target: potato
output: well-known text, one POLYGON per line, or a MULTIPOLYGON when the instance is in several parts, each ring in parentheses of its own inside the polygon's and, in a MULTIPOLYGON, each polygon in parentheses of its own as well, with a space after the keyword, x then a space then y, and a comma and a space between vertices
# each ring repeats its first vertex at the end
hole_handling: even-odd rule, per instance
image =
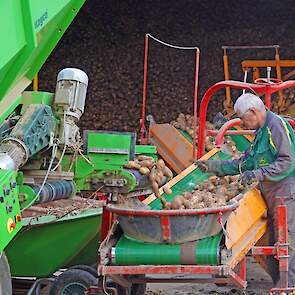
POLYGON ((210 130, 214 130, 215 129, 213 124, 208 121, 206 121, 206 128, 210 130))
POLYGON ((227 200, 229 200, 233 198, 239 194, 236 190, 227 190, 226 196, 227 198, 227 200))
POLYGON ((208 199, 204 201, 205 205, 209 208, 213 207, 212 206, 215 202, 212 198, 208 198, 208 199))
POLYGON ((161 180, 164 176, 163 172, 161 170, 157 169, 156 172, 156 173, 161 180))
POLYGON ((143 175, 148 175, 150 172, 149 168, 145 167, 140 167, 139 172, 143 175))
POLYGON ((226 205, 226 202, 223 200, 219 200, 216 202, 216 206, 219 207, 221 207, 226 205))
POLYGON ((165 166, 162 171, 163 171, 163 174, 169 178, 172 178, 173 176, 173 174, 171 170, 166 166, 165 166))
POLYGON ((149 156, 144 155, 140 155, 136 157, 139 161, 144 161, 148 160, 149 161, 153 161, 154 162, 155 161, 154 158, 153 158, 149 156))
POLYGON ((194 196, 192 198, 192 202, 200 203, 201 202, 204 200, 203 196, 199 195, 194 196))
POLYGON ((192 193, 188 192, 184 192, 182 196, 187 200, 191 199, 193 197, 192 193))
POLYGON ((197 209, 201 209, 206 208, 206 206, 204 202, 200 202, 200 204, 199 202, 195 208, 197 209))
POLYGON ((243 191, 245 188, 243 184, 239 183, 238 185, 238 189, 239 191, 243 191))
POLYGON ((155 162, 152 160, 145 160, 143 161, 139 161, 138 164, 142 167, 146 167, 150 169, 155 165, 155 162))
POLYGON ((201 184, 200 185, 200 189, 203 190, 208 190, 208 189, 210 185, 210 183, 209 182, 205 182, 201 184))
POLYGON ((164 192, 168 195, 172 194, 172 191, 170 187, 166 186, 164 186, 163 189, 164 192))
POLYGON ((218 177, 214 175, 215 176, 210 176, 208 180, 210 182, 214 185, 217 185, 218 183, 218 177))
POLYGON ((212 184, 209 184, 208 188, 206 189, 210 192, 215 192, 216 190, 216 186, 212 184))
POLYGON ((159 187, 157 182, 155 181, 153 181, 152 184, 152 189, 154 193, 157 193, 159 191, 159 187))
POLYGON ((226 187, 222 186, 218 188, 216 192, 216 193, 217 198, 221 198, 219 197, 223 196, 227 194, 227 190, 226 187))
POLYGON ((193 208, 192 204, 189 200, 185 199, 184 201, 183 199, 183 205, 185 209, 192 209, 193 208))
POLYGON ((131 169, 135 169, 139 170, 141 166, 135 161, 129 161, 127 165, 125 165, 125 167, 131 169))
POLYGON ((182 196, 175 196, 171 203, 171 209, 177 210, 182 208, 180 207, 184 204, 183 203, 184 200, 182 196))
POLYGON ((171 208, 171 203, 170 202, 166 202, 165 204, 166 205, 162 207, 166 210, 170 210, 171 208))
POLYGON ((165 166, 166 166, 164 161, 162 160, 164 159, 159 159, 157 162, 157 166, 158 166, 163 169, 165 166))

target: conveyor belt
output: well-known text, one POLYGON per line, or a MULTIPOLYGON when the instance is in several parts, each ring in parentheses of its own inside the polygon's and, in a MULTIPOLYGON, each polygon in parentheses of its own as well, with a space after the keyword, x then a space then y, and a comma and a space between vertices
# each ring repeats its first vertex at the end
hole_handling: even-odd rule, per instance
POLYGON ((140 242, 129 239, 124 236, 120 239, 115 248, 112 249, 113 263, 117 265, 175 265, 186 264, 195 265, 193 264, 202 265, 216 265, 220 264, 220 244, 222 239, 222 235, 221 233, 213 237, 203 239, 193 242, 181 244, 152 244, 140 242))
MULTIPOLYGON (((194 189, 197 184, 202 182, 208 178, 208 174, 202 172, 197 168, 181 179, 173 186, 171 196, 164 193, 162 195, 167 201, 171 201, 175 196, 181 194, 186 191, 190 191, 194 189)), ((240 135, 235 135, 231 137, 236 144, 238 151, 243 151, 249 146, 249 142, 244 136, 240 135)), ((220 151, 215 154, 210 158, 216 160, 218 159, 223 160, 232 158, 229 155, 221 151, 220 151)), ((156 199, 148 205, 154 210, 160 210, 162 206, 159 199, 156 199)))

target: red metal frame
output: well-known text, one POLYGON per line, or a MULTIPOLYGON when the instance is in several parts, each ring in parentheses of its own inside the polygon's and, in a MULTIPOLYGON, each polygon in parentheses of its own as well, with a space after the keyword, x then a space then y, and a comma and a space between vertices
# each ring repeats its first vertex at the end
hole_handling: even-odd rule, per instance
POLYGON ((280 83, 254 84, 235 81, 225 81, 219 82, 210 87, 206 92, 201 100, 199 116, 198 144, 197 159, 201 158, 205 152, 205 139, 207 132, 206 127, 207 111, 209 103, 215 93, 219 90, 224 88, 229 87, 236 89, 245 90, 256 93, 260 95, 265 94, 266 98, 266 105, 269 109, 271 105, 271 95, 276 92, 288 88, 295 87, 295 81, 293 80, 280 83))
MULTIPOLYGON (((187 282, 223 284, 232 283, 241 288, 246 288, 247 284, 246 277, 246 256, 240 262, 236 268, 238 270, 233 270, 227 265, 219 265, 215 266, 205 265, 149 265, 127 266, 121 266, 103 265, 99 262, 98 269, 98 275, 101 276, 122 277, 130 283, 163 283, 167 282, 174 283, 183 283, 187 282), (145 277, 147 278, 136 277, 136 275, 143 275, 173 275, 177 274, 188 275, 205 274, 212 275, 212 278, 165 278, 145 277)), ((271 289, 270 294, 275 295, 284 292, 288 294, 294 291, 294 288, 288 288, 288 236, 287 213, 287 206, 283 204, 283 198, 277 207, 278 221, 278 242, 273 246, 252 247, 252 255, 261 255, 265 256, 274 255, 279 262, 280 276, 280 287, 271 289)), ((95 290, 101 291, 101 288, 91 288, 87 294, 95 294, 95 290)), ((107 226, 109 231, 109 222, 103 223, 102 226, 107 226)), ((111 212, 109 212, 109 215, 105 215, 108 221, 109 221, 111 212)), ((101 230, 103 234, 106 230, 101 230)))
POLYGON ((199 72, 200 50, 198 47, 187 47, 175 46, 162 41, 154 37, 147 33, 145 36, 145 40, 144 63, 144 71, 143 84, 142 105, 141 118, 140 141, 141 144, 148 144, 147 130, 145 125, 146 115, 147 93, 147 86, 148 64, 149 41, 149 37, 163 45, 173 48, 183 50, 195 50, 195 64, 194 87, 194 93, 193 104, 194 102, 193 111, 193 128, 194 132, 193 139, 193 157, 195 161, 196 153, 197 124, 198 90, 199 72))
MULTIPOLYGON (((116 276, 122 277, 132 283, 157 282, 184 282, 215 283, 220 284, 229 283, 233 283, 242 288, 246 288, 247 284, 246 277, 246 256, 239 263, 237 272, 226 265, 211 266, 207 265, 149 265, 127 266, 121 266, 103 265, 99 261, 98 270, 99 276, 116 276), (209 279, 199 278, 201 279, 191 278, 187 279, 177 278, 134 278, 126 276, 131 275, 141 275, 144 274, 166 274, 170 275, 181 274, 189 275, 196 274, 208 274, 213 276, 209 279)), ((278 242, 273 246, 253 247, 252 255, 274 255, 279 261, 280 273, 281 275, 280 288, 270 290, 272 294, 281 294, 277 292, 290 292, 295 289, 288 288, 288 239, 287 206, 281 203, 278 207, 278 242)), ((200 108, 199 140, 198 145, 198 159, 204 154, 204 142, 206 134, 206 115, 208 104, 214 93, 220 89, 226 87, 230 87, 238 89, 244 89, 255 92, 259 94, 267 94, 267 105, 270 105, 270 100, 271 94, 282 89, 295 86, 295 81, 289 81, 279 84, 270 84, 264 85, 230 81, 224 81, 216 84, 209 88, 203 97, 200 108)), ((102 241, 109 235, 112 214, 116 211, 110 207, 104 207, 101 234, 102 241)), ((220 145, 225 134, 230 134, 229 128, 240 123, 240 120, 231 120, 222 127, 217 137, 217 143, 220 145)), ((170 232, 169 221, 166 220, 166 216, 163 210, 161 215, 163 228, 166 236, 169 236, 170 232)), ((135 210, 127 210, 121 209, 120 214, 130 215, 130 211, 134 215, 142 215, 135 210)), ((157 215, 157 211, 147 210, 143 215, 157 215)), ((169 211, 169 215, 172 211, 177 215, 181 214, 179 210, 169 211)), ((234 134, 241 134, 243 130, 237 130, 234 134)), ((214 209, 208 209, 209 213, 213 213, 214 209)), ((292 122, 292 126, 295 126, 295 122, 292 122)), ((216 130, 211 132, 216 134, 216 130)), ((193 215, 198 212, 192 212, 193 215)), ((248 130, 249 133, 254 132, 248 130)))
POLYGON ((98 274, 101 276, 132 275, 143 275, 141 274, 150 275, 174 275, 178 274, 187 275, 206 274, 214 276, 211 278, 157 278, 127 279, 133 283, 142 283, 146 282, 153 283, 162 283, 166 282, 181 283, 187 282, 204 283, 212 283, 223 284, 232 283, 236 285, 240 288, 246 288, 247 282, 245 277, 246 271, 244 258, 240 263, 238 272, 233 271, 229 266, 223 265, 218 266, 200 265, 150 265, 128 266, 103 266, 101 264, 98 268, 98 274))
POLYGON ((253 247, 252 250, 252 255, 274 256, 279 262, 280 280, 279 284, 279 288, 275 288, 271 289, 270 294, 283 294, 280 292, 287 292, 288 294, 295 291, 295 288, 288 288, 288 244, 289 246, 288 239, 288 235, 287 212, 287 207, 284 203, 283 198, 277 198, 280 200, 280 204, 277 207, 277 213, 278 239, 277 243, 273 246, 269 246, 253 247))

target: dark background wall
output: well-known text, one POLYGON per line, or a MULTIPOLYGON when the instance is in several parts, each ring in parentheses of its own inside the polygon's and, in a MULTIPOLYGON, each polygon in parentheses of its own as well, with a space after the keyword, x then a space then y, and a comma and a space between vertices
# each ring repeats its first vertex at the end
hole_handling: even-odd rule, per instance
MULTIPOLYGON (((88 0, 42 69, 40 75, 40 85, 43 90, 54 91, 56 75, 63 67, 77 67, 86 71, 90 78, 86 110, 80 125, 86 129, 102 129, 133 130, 138 129, 139 123, 142 91, 144 36, 147 31, 163 40, 174 44, 199 46, 201 50, 200 79, 200 99, 205 90, 214 83, 223 79, 222 58, 221 45, 255 45, 278 44, 282 47, 281 58, 295 58, 295 24, 294 20, 295 6, 292 0, 280 1, 268 0, 244 1, 230 0, 222 1, 214 0, 202 1, 170 1, 110 0, 106 1, 88 0)), ((194 66, 194 53, 172 50, 151 42, 148 84, 148 112, 153 114, 157 121, 166 122, 176 118, 180 112, 192 113, 194 66)), ((232 78, 242 79, 242 73, 239 64, 243 58, 274 58, 273 50, 252 51, 231 53, 230 60, 232 78)), ((212 115, 217 108, 222 109, 221 103, 223 92, 211 110, 212 115)))

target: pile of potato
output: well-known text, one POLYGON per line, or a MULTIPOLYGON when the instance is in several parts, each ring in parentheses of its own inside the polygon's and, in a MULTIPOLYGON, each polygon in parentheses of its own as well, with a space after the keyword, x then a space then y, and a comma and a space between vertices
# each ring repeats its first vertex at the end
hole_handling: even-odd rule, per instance
MULTIPOLYGON (((193 117, 192 115, 180 113, 176 119, 176 120, 171 122, 170 124, 174 126, 175 128, 180 129, 186 132, 192 137, 193 137, 193 117)), ((206 123, 206 127, 208 130, 212 130, 215 129, 213 124, 207 121, 206 123)), ((198 118, 197 120, 197 129, 198 127, 198 118)))
MULTIPOLYGON (((182 130, 186 132, 193 138, 193 116, 189 115, 185 115, 182 113, 180 113, 176 120, 171 122, 170 124, 176 128, 182 130)), ((228 136, 226 136, 224 141, 224 145, 227 151, 235 158, 239 157, 240 155, 239 151, 237 150, 235 142, 228 136)), ((213 136, 206 136, 205 143, 205 149, 207 152, 211 150, 215 147, 215 137, 213 136)), ((215 129, 213 124, 207 121, 206 126, 207 130, 213 130, 215 129)), ((198 131, 198 119, 197 121, 197 133, 198 131)), ((198 134, 196 134, 196 138, 198 138, 198 134)))
POLYGON ((165 202, 164 209, 168 210, 189 209, 215 208, 225 206, 229 200, 233 198, 239 194, 244 190, 244 186, 240 183, 240 179, 239 175, 235 176, 228 176, 222 177, 212 176, 206 181, 196 186, 195 190, 191 192, 185 192, 181 195, 175 196, 171 202, 165 202))
POLYGON ((291 88, 289 88, 283 90, 284 103, 283 105, 279 107, 279 96, 278 94, 274 96, 274 98, 272 101, 272 103, 271 110, 275 112, 275 113, 284 114, 288 114, 288 110, 289 108, 293 108, 294 110, 295 98, 295 90, 291 88))
MULTIPOLYGON (((165 163, 162 159, 158 159, 157 161, 151 157, 143 155, 140 155, 136 157, 135 161, 129 161, 125 168, 134 169, 138 170, 142 175, 146 175, 149 177, 153 191, 157 197, 161 199, 164 202, 159 192, 159 187, 166 183, 168 181, 173 177, 173 174, 171 170, 167 167, 165 163)), ((166 190, 167 194, 172 192, 167 189, 166 190)))

